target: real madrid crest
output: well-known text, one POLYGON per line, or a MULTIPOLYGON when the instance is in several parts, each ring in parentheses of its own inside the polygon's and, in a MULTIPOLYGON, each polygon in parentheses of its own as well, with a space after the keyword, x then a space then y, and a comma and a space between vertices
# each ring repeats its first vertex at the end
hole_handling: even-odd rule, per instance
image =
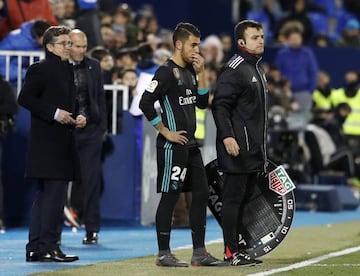
POLYGON ((180 79, 180 73, 178 68, 173 68, 173 73, 176 79, 180 79))

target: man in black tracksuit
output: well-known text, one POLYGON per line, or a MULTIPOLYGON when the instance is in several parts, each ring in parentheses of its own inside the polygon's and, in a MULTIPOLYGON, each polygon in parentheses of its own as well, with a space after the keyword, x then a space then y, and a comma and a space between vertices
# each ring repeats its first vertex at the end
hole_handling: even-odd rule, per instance
POLYGON ((260 261, 250 259, 249 255, 239 250, 238 245, 238 226, 243 210, 245 200, 251 195, 254 184, 257 180, 258 173, 266 170, 266 132, 267 110, 266 80, 264 74, 259 65, 264 49, 264 34, 261 24, 246 19, 235 26, 235 38, 240 52, 230 59, 217 79, 213 104, 213 114, 217 129, 217 137, 216 141, 217 155, 220 170, 224 172, 224 183, 222 213, 222 225, 226 250, 225 254, 231 265, 246 265, 253 264, 260 261))
POLYGON ((206 210, 209 193, 205 170, 200 151, 194 137, 196 126, 195 106, 206 109, 208 98, 207 80, 204 69, 204 60, 200 53, 200 31, 190 23, 179 23, 174 31, 173 40, 175 49, 173 57, 157 70, 153 79, 143 94, 139 105, 147 119, 159 132, 157 140, 157 165, 158 169, 157 186, 157 192, 161 193, 161 197, 156 214, 156 228, 159 252, 156 262, 157 266, 188 267, 187 263, 178 259, 171 253, 169 245, 173 210, 181 192, 192 191, 192 201, 189 218, 193 243, 193 255, 191 261, 192 266, 217 266, 225 263, 215 258, 206 251, 204 242, 206 221, 206 210), (154 108, 154 104, 158 99, 163 113, 159 116, 154 108))

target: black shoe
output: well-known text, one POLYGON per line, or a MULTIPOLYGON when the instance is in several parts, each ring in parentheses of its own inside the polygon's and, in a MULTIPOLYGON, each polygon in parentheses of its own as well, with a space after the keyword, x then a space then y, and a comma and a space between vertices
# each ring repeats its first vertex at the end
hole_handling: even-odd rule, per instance
POLYGON ((87 232, 86 236, 84 238, 82 243, 85 244, 97 244, 98 242, 98 233, 94 232, 87 232))
POLYGON ((39 256, 38 252, 33 251, 30 251, 26 252, 26 262, 35 262, 39 261, 39 256))
POLYGON ((253 259, 246 253, 240 252, 235 252, 229 260, 229 264, 232 266, 252 266, 263 263, 261 262, 263 261, 253 259))
POLYGON ((39 261, 42 262, 71 262, 79 260, 79 257, 75 255, 68 255, 64 254, 61 250, 53 250, 48 252, 47 252, 44 254, 39 256, 39 261))
POLYGON ((5 227, 5 226, 2 219, 0 217, 0 234, 5 234, 6 231, 4 230, 6 230, 5 227))

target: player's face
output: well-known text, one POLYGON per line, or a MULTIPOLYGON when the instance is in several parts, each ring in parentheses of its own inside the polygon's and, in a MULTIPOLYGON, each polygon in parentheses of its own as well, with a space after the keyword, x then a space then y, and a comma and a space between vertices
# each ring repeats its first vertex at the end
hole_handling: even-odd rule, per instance
POLYGON ((200 38, 192 35, 190 35, 188 39, 184 41, 183 46, 182 44, 181 55, 183 60, 187 63, 192 63, 193 61, 193 57, 199 54, 200 52, 200 38))
POLYGON ((264 30, 251 27, 245 30, 244 35, 244 43, 242 46, 246 48, 248 52, 249 52, 256 55, 262 55, 264 51, 264 30))

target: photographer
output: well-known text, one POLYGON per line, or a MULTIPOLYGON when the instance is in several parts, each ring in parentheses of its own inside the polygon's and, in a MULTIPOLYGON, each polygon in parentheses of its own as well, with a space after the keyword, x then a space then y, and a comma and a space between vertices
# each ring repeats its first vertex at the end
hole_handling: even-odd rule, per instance
POLYGON ((11 86, 7 81, 3 80, 0 75, 0 136, 0 233, 4 233, 5 229, 3 221, 3 195, 2 172, 1 170, 2 166, 2 146, 5 135, 14 128, 14 121, 13 117, 16 113, 18 108, 17 105, 14 92, 11 86))

